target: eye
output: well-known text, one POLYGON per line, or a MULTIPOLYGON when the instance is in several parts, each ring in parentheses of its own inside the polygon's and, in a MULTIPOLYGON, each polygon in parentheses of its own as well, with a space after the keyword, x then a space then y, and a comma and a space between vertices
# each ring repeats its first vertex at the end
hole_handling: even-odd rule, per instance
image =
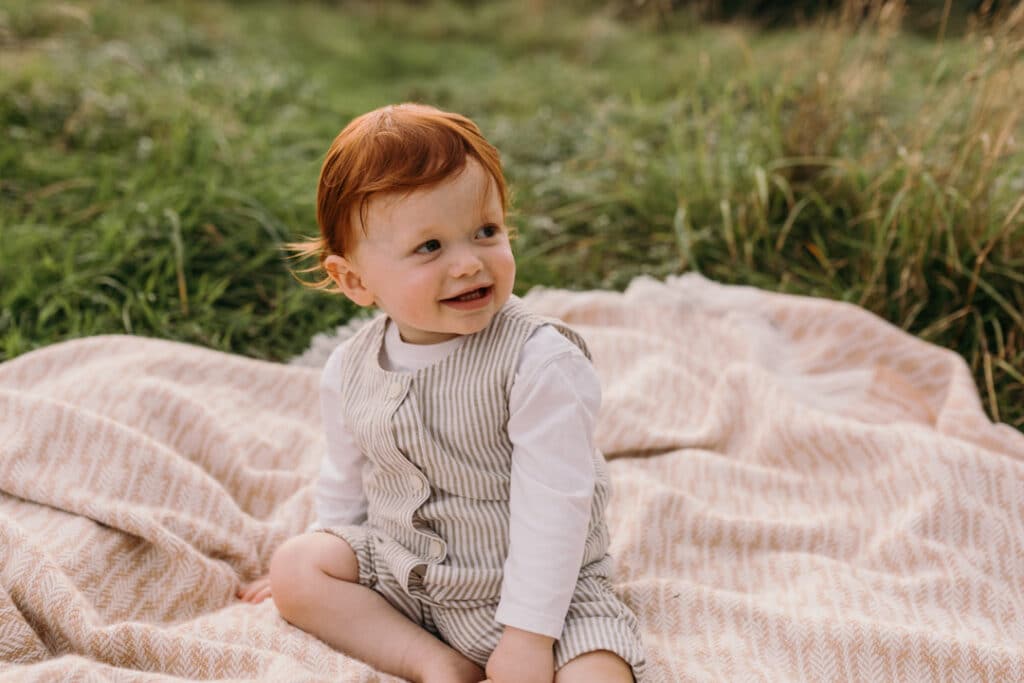
POLYGON ((485 239, 493 237, 498 234, 499 230, 498 226, 493 224, 489 224, 480 228, 477 232, 477 236, 485 239))
POLYGON ((425 242, 415 249, 415 253, 422 254, 430 253, 441 248, 440 240, 433 239, 425 242))

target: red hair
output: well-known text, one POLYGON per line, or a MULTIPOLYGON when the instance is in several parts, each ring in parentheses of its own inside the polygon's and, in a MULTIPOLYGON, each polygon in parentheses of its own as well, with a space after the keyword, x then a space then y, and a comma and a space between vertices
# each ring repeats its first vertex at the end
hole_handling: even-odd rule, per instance
MULTIPOLYGON (((320 173, 317 197, 317 217, 321 237, 286 245, 296 258, 317 257, 318 264, 301 272, 324 272, 323 262, 329 254, 344 255, 355 242, 355 210, 359 211, 360 222, 364 230, 368 201, 377 194, 406 193, 438 184, 462 171, 469 156, 477 160, 495 181, 504 212, 508 209, 508 196, 498 151, 485 139, 476 124, 464 116, 413 102, 382 107, 355 118, 335 138, 328 151, 320 173)), ((305 285, 321 289, 330 288, 333 281, 325 272, 323 279, 305 285)))

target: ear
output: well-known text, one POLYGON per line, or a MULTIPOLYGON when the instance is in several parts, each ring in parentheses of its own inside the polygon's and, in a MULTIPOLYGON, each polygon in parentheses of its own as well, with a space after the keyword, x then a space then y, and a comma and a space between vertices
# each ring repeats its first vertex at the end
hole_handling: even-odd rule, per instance
POLYGON ((344 295, 358 305, 363 306, 370 306, 374 304, 375 298, 373 294, 366 286, 355 263, 343 257, 336 255, 328 255, 324 261, 324 266, 332 280, 336 283, 344 295))

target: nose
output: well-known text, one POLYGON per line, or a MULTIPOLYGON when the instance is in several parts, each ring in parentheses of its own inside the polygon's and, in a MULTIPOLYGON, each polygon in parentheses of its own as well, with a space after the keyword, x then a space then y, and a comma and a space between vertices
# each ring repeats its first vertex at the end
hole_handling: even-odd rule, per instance
POLYGON ((451 277, 466 277, 474 275, 482 269, 483 265, 481 260, 477 254, 470 248, 458 250, 452 254, 452 258, 449 269, 451 277))

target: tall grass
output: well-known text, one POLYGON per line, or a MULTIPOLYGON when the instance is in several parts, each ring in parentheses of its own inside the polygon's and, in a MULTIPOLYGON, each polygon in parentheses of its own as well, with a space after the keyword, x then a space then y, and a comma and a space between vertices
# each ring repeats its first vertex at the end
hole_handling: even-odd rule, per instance
POLYGON ((314 230, 315 181, 323 151, 348 118, 386 102, 415 99, 462 111, 475 118, 505 156, 518 228, 519 292, 535 285, 620 288, 641 272, 659 276, 691 269, 721 281, 855 302, 928 340, 959 351, 971 365, 991 416, 1024 427, 1024 127, 1018 107, 1024 99, 1024 4, 1014 3, 996 20, 929 37, 906 31, 906 5, 866 1, 804 28, 761 31, 743 23, 709 25, 672 15, 653 22, 544 2, 459 5, 198 3, 123 5, 106 0, 58 4, 13 0, 0 17, 0 296, 0 357, 10 358, 42 345, 85 334, 128 332, 188 341, 263 358, 283 359, 300 351, 314 332, 336 325, 356 312, 341 299, 305 290, 292 279, 279 245, 314 230))

